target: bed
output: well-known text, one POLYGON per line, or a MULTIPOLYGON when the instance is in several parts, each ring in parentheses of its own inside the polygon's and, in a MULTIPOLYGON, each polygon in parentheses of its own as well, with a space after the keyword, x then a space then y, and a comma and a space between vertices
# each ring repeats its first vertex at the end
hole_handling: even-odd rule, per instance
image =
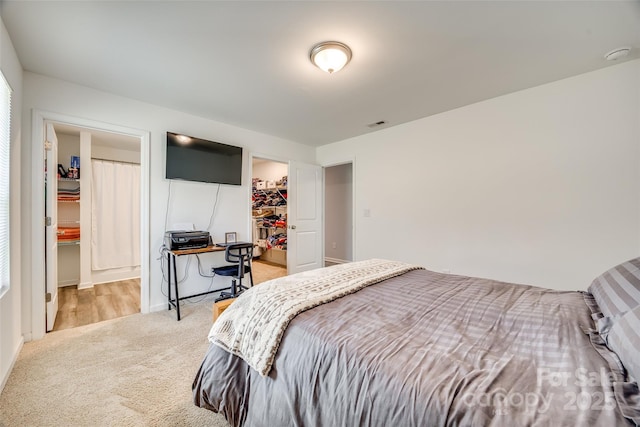
POLYGON ((192 385, 195 405, 223 414, 231 426, 500 426, 559 425, 620 426, 640 424, 640 393, 637 385, 640 313, 640 260, 630 260, 596 278, 587 292, 566 292, 491 280, 438 273, 408 265, 406 270, 354 285, 360 267, 385 260, 368 260, 289 276, 256 286, 245 293, 221 315, 210 330, 211 343, 192 385), (306 289, 322 289, 340 281, 336 298, 310 298, 306 289), (297 301, 293 303, 282 302, 272 295, 282 288, 297 301), (253 344, 266 344, 276 335, 275 349, 254 351, 253 344), (275 313, 284 317, 282 332, 270 322, 275 313), (347 280, 336 280, 347 270, 347 280), (281 307, 294 307, 295 315, 281 307))

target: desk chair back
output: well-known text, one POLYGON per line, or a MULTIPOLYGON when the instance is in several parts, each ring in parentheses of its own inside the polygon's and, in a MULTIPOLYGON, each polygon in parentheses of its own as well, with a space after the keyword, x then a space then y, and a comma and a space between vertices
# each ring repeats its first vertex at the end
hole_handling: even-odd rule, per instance
MULTIPOLYGON (((251 261, 253 257, 253 251, 254 245, 251 243, 237 243, 235 244, 231 244, 225 248, 225 261, 231 263, 238 265, 238 271, 236 276, 238 279, 242 279, 246 272, 251 272, 251 261)), ((251 275, 251 280, 253 283, 253 275, 251 275)))
POLYGON ((243 285, 242 280, 247 272, 250 274, 251 287, 253 284, 253 273, 251 270, 251 262, 253 255, 253 243, 237 243, 228 245, 225 249, 225 260, 232 264, 212 269, 214 273, 221 276, 228 276, 232 278, 230 292, 221 292, 220 297, 216 299, 216 302, 226 299, 238 297, 247 287, 243 285))

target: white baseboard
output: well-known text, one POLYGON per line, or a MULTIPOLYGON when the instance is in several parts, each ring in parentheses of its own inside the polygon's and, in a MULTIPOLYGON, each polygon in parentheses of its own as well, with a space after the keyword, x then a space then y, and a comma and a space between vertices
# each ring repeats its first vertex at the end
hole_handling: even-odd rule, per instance
POLYGON ((58 288, 62 287, 73 286, 78 285, 78 280, 68 280, 64 281, 59 281, 58 284, 58 288))
POLYGON ((351 261, 339 259, 327 257, 324 258, 325 263, 329 262, 330 263, 335 264, 339 264, 351 262, 351 261))
POLYGON ((84 283, 79 283, 78 285, 78 289, 86 289, 94 287, 92 282, 86 282, 84 283))
POLYGON ((119 268, 103 270, 92 270, 91 281, 94 285, 98 284, 135 279, 141 277, 141 271, 140 267, 122 267, 124 268, 119 268))
POLYGON ((109 280, 103 279, 99 281, 95 281, 94 280, 93 285, 103 284, 106 283, 110 283, 120 281, 131 280, 136 279, 140 279, 140 275, 135 276, 118 278, 115 280, 109 280))
POLYGON ((0 384, 0 394, 1 394, 5 386, 12 371, 17 360, 17 358, 24 344, 24 337, 21 337, 19 343, 16 350, 12 356, 12 359, 10 365, 8 369, 4 374, 2 380, 0 384))
POLYGON ((169 309, 168 308, 168 303, 166 302, 163 303, 154 305, 149 307, 149 312, 155 312, 165 310, 169 309))

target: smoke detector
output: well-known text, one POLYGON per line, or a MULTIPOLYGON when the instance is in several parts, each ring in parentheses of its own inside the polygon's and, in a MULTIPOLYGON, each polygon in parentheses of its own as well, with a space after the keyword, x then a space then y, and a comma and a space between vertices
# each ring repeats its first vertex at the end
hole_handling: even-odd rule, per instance
POLYGON ((613 61, 626 57, 629 53, 631 49, 630 47, 619 47, 609 52, 604 55, 605 59, 609 61, 613 61))

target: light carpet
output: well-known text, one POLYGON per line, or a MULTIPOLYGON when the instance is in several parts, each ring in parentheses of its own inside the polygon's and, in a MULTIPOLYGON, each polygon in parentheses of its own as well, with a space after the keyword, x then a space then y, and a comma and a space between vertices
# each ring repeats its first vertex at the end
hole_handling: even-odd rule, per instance
POLYGON ((208 345, 207 337, 212 321, 212 297, 195 304, 184 303, 181 308, 182 320, 177 322, 173 310, 147 314, 136 314, 95 324, 50 333, 43 339, 25 344, 0 398, 0 425, 5 427, 30 426, 200 426, 229 427, 221 415, 197 407, 192 403, 191 385, 208 345))

